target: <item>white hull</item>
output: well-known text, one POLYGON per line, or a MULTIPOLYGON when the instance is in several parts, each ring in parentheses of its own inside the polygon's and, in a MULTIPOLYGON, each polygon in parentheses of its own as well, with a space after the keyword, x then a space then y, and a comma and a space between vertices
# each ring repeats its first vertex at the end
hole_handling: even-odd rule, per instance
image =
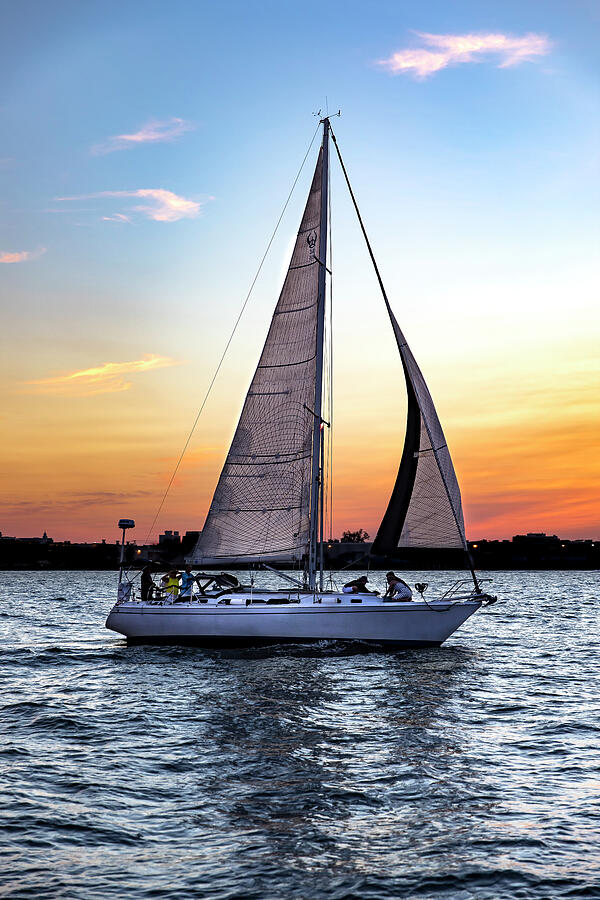
POLYGON ((482 599, 470 596, 426 603, 422 600, 390 603, 372 595, 353 596, 333 593, 305 594, 260 591, 236 593, 227 598, 211 598, 206 602, 192 601, 159 604, 130 601, 117 603, 110 612, 106 624, 108 628, 136 642, 219 644, 257 644, 289 641, 340 640, 373 642, 405 647, 439 646, 481 606, 482 599))

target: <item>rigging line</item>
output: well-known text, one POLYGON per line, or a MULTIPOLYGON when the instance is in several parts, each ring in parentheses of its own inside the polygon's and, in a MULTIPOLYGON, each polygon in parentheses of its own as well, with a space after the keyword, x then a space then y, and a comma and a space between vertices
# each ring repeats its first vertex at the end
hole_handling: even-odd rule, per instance
POLYGON ((346 570, 355 565, 366 557, 368 557, 371 551, 366 551, 355 558, 346 565, 336 570, 338 572, 342 572, 346 570))
MULTIPOLYGON (((395 318, 390 305, 383 283, 359 209, 333 130, 330 125, 331 134, 337 154, 361 228, 367 247, 380 287, 381 291, 394 332, 396 332, 395 318)), ((447 481, 435 451, 434 452, 440 474, 450 505, 472 576, 476 589, 479 591, 479 587, 464 530, 461 526, 456 512, 447 481)), ((423 418, 432 447, 434 443, 427 421, 423 418)))
POLYGON ((280 214, 241 308, 200 407, 192 427, 189 433, 177 462, 145 540, 147 544, 161 512, 168 494, 194 432, 211 392, 251 295, 279 227, 310 152, 316 136, 320 128, 320 122, 315 130, 280 214))
POLYGON ((385 303, 389 311, 391 311, 384 285, 374 255, 358 205, 352 188, 350 182, 348 174, 343 161, 333 129, 330 124, 331 134, 337 154, 354 206, 363 234, 372 263, 374 268, 385 303))

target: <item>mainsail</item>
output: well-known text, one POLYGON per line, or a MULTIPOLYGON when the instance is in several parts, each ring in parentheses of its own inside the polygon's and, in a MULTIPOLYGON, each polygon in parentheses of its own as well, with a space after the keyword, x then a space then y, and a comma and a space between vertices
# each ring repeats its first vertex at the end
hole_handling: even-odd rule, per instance
POLYGON ((374 554, 388 553, 397 547, 460 548, 467 550, 460 490, 445 437, 427 385, 386 298, 386 304, 396 339, 404 370, 408 395, 407 427, 404 448, 394 489, 372 548, 374 554))
POLYGON ((212 500, 205 524, 195 549, 188 560, 192 564, 244 561, 300 561, 308 552, 310 537, 310 506, 315 394, 317 381, 317 316, 323 153, 321 149, 290 264, 258 365, 246 397, 238 425, 212 500))

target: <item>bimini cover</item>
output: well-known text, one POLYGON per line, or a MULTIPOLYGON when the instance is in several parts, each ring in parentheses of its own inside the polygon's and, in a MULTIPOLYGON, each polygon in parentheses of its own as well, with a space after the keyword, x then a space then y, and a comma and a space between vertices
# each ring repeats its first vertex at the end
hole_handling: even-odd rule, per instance
POLYGON ((389 305, 386 301, 404 370, 408 394, 408 408, 406 437, 398 474, 392 495, 372 548, 373 554, 385 554, 398 547, 461 548, 467 550, 460 490, 445 437, 430 393, 420 370, 389 305))
POLYGON ((195 549, 187 561, 193 564, 233 561, 297 561, 308 552, 312 443, 314 416, 306 407, 314 408, 316 377, 317 327, 322 155, 321 150, 289 267, 258 365, 245 400, 238 425, 212 500, 204 527, 195 549))

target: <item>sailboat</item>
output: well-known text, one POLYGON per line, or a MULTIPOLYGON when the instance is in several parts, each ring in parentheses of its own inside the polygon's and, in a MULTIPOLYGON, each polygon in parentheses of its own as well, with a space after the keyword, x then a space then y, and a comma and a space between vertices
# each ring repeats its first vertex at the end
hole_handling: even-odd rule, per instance
POLYGON ((145 602, 136 596, 134 584, 121 584, 119 596, 106 621, 107 627, 133 641, 212 644, 230 644, 318 640, 350 640, 405 647, 439 646, 477 610, 495 599, 482 590, 471 562, 466 538, 460 491, 447 443, 427 385, 391 308, 330 121, 328 116, 321 120, 323 132, 312 182, 288 269, 258 364, 198 542, 187 561, 194 567, 287 564, 299 577, 281 573, 286 587, 270 590, 220 581, 216 588, 173 601, 145 602), (403 547, 462 548, 473 582, 460 581, 437 599, 396 600, 364 592, 348 593, 325 584, 323 560, 325 456, 323 390, 328 238, 329 139, 332 138, 377 277, 402 362, 408 402, 406 435, 395 485, 370 552, 381 557, 403 547))

